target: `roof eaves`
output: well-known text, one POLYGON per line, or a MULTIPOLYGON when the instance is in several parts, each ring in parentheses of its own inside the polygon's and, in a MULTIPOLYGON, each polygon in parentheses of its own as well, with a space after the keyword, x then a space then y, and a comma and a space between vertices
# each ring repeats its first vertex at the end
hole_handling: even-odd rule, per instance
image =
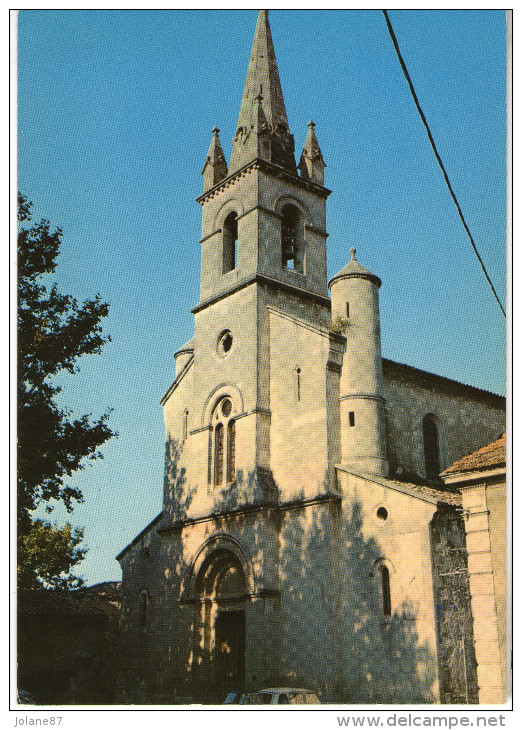
POLYGON ((461 498, 458 493, 447 490, 441 490, 431 487, 404 482, 400 482, 376 475, 364 472, 358 472, 336 464, 337 469, 344 472, 391 489, 398 492, 435 505, 442 503, 448 504, 452 506, 460 506, 461 498))
POLYGON ((192 364, 194 360, 194 355, 192 355, 185 365, 183 369, 169 388, 160 400, 160 404, 164 405, 167 400, 173 392, 178 386, 181 381, 185 376, 187 372, 192 364))
POLYGON ((141 531, 135 537, 116 557, 115 559, 119 561, 121 557, 123 557, 126 552, 140 541, 141 538, 163 517, 163 510, 141 531))

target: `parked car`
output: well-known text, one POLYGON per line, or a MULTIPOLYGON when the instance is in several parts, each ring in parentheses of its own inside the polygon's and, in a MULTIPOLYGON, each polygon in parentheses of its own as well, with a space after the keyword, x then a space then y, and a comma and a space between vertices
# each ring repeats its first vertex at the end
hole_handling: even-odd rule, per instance
POLYGON ((26 690, 22 689, 18 689, 17 694, 17 698, 18 704, 29 704, 36 705, 37 703, 34 697, 31 693, 26 690))
POLYGON ((224 700, 224 704, 244 704, 247 697, 246 693, 234 692, 230 692, 224 700))
POLYGON ((287 704, 294 705, 312 705, 321 704, 317 694, 311 690, 299 688, 283 688, 270 688, 261 690, 247 696, 248 701, 242 704, 251 704, 262 705, 266 704, 275 705, 283 705, 287 704))

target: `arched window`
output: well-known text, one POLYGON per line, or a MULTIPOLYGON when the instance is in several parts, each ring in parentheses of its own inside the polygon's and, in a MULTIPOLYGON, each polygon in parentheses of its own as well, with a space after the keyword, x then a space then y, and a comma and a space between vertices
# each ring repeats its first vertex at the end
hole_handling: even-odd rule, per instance
POLYGON ((236 268, 237 264, 237 247, 238 231, 237 214, 233 212, 226 217, 223 227, 223 273, 226 273, 236 268))
POLYGON ((234 481, 235 477, 235 421, 231 419, 228 423, 227 460, 227 481, 230 482, 234 481))
POLYGON ((423 418, 423 436, 425 464, 426 477, 429 479, 438 479, 441 469, 440 464, 439 441, 438 432, 435 415, 429 414, 423 418))
POLYGON ((214 480, 216 485, 221 484, 223 480, 224 443, 224 430, 223 423, 217 423, 215 430, 214 459, 215 466, 214 471, 214 480))
POLYGON ((300 249, 300 214, 297 207, 289 204, 284 206, 282 210, 282 222, 281 226, 282 234, 282 266, 286 268, 297 270, 302 269, 299 247, 300 249))
POLYGON ((381 588, 382 608, 384 616, 391 616, 391 602, 390 579, 390 574, 388 568, 384 563, 379 566, 380 581, 381 583, 381 588))
POLYGON ((146 591, 142 590, 139 595, 139 626, 145 629, 147 622, 148 596, 146 591))
POLYGON ((223 484, 224 478, 227 484, 235 480, 235 438, 236 434, 235 413, 230 397, 224 397, 219 401, 214 409, 212 416, 213 439, 210 457, 212 465, 211 471, 214 485, 218 486, 223 484))

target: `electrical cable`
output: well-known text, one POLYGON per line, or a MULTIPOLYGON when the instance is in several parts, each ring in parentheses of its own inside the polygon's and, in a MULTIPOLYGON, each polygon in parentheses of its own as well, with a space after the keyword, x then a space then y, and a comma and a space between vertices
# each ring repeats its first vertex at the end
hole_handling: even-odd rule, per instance
POLYGON ((463 225, 486 278, 490 286, 504 316, 506 317, 505 311, 476 246, 450 182, 446 171, 435 144, 431 131, 419 102, 412 82, 399 48, 388 14, 386 10, 382 10, 386 20, 389 32, 401 66, 409 86, 413 98, 420 116, 426 129, 428 136, 431 145, 439 165, 443 173, 445 181, 454 202, 463 225))

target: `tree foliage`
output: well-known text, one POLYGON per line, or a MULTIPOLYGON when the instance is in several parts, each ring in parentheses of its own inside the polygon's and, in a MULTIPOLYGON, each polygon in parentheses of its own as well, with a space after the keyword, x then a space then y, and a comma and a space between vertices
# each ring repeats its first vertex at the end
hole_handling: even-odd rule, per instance
MULTIPOLYGON (((64 550, 63 531, 32 521, 31 512, 43 503, 52 511, 53 502, 62 502, 69 513, 77 502, 83 501, 82 492, 68 481, 74 472, 84 468, 89 461, 101 457, 98 447, 114 435, 107 423, 110 410, 95 420, 89 414, 74 419, 71 412, 58 406, 55 399, 61 389, 53 377, 62 372, 74 373, 78 371, 77 361, 82 355, 99 353, 109 337, 103 335, 100 322, 108 314, 108 305, 98 295, 80 304, 74 297, 59 292, 56 283, 49 284, 45 282, 56 269, 62 233, 58 227, 53 230, 46 219, 32 225, 31 204, 24 195, 18 195, 18 434, 17 447, 18 469, 18 495, 17 512, 20 556, 27 554, 30 540, 54 537, 56 549, 64 550)), ((80 560, 81 550, 76 549, 77 533, 69 532, 69 555, 80 560)), ((45 582, 51 586, 55 585, 46 570, 42 569, 45 582)))
POLYGON ((49 589, 71 589, 81 587, 83 580, 71 574, 72 568, 83 559, 87 548, 81 548, 80 544, 83 538, 83 530, 78 528, 73 529, 69 523, 60 529, 46 520, 36 519, 31 522, 29 530, 26 534, 20 536, 19 546, 18 575, 18 582, 19 588, 27 590, 35 590, 43 587, 49 589))

